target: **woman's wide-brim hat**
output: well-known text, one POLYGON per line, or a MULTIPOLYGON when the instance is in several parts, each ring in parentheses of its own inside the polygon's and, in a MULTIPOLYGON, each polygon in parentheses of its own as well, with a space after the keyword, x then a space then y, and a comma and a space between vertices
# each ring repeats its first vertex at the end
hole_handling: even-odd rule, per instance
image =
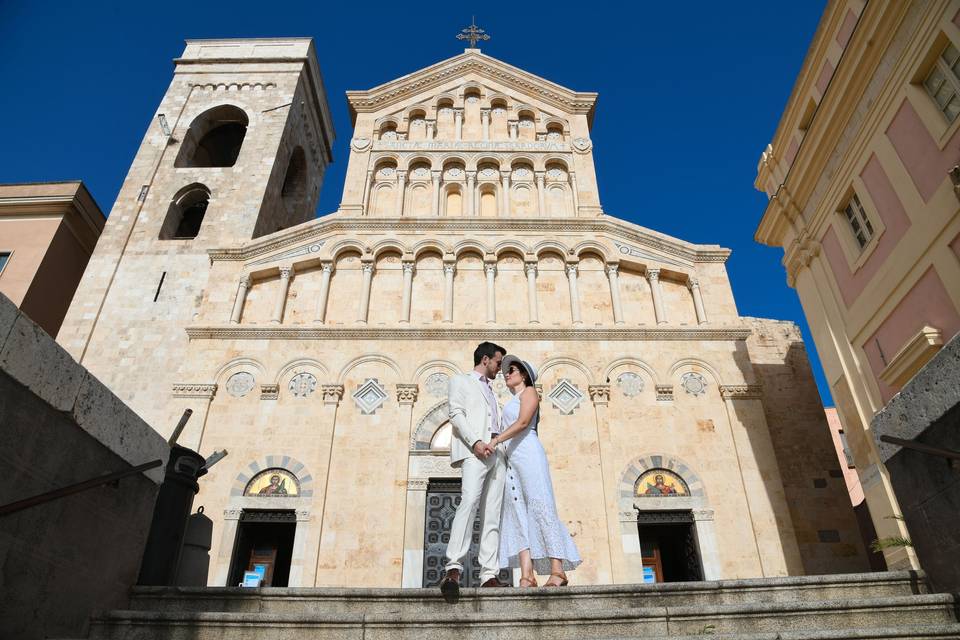
POLYGON ((501 370, 505 375, 511 365, 516 365, 526 370, 530 378, 531 384, 535 384, 537 377, 537 370, 528 362, 522 360, 516 356, 512 355, 508 355, 503 358, 501 365, 501 370))

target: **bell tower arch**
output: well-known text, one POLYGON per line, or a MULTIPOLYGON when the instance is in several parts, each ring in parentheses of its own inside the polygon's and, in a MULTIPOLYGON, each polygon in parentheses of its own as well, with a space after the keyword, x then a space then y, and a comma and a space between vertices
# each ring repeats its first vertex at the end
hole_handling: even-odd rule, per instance
POLYGON ((208 250, 235 245, 311 220, 314 216, 325 169, 331 160, 332 119, 311 38, 286 39, 190 40, 175 64, 173 78, 149 124, 57 339, 75 357, 159 430, 167 427, 161 403, 145 399, 163 397, 170 389, 182 364, 187 338, 184 329, 198 313, 211 267, 208 250))

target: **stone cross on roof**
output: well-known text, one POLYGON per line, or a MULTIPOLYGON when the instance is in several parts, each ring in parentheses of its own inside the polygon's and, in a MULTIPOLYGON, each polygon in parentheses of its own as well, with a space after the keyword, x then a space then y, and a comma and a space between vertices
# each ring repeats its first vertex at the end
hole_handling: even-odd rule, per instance
POLYGON ((490 36, 482 29, 478 28, 475 24, 475 17, 472 16, 471 25, 467 28, 462 29, 462 32, 456 36, 457 39, 464 40, 469 40, 471 49, 476 48, 476 44, 478 40, 482 41, 486 41, 490 39, 490 36))

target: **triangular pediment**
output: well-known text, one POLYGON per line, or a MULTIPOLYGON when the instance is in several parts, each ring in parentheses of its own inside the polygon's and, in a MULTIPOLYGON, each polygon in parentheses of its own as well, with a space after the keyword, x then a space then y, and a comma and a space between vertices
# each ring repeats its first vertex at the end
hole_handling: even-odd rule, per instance
POLYGON ((577 92, 484 54, 476 49, 467 49, 464 53, 365 91, 348 91, 347 96, 353 118, 357 113, 380 111, 442 86, 451 80, 471 74, 498 83, 522 96, 536 99, 569 114, 585 114, 591 119, 598 94, 594 92, 577 92))

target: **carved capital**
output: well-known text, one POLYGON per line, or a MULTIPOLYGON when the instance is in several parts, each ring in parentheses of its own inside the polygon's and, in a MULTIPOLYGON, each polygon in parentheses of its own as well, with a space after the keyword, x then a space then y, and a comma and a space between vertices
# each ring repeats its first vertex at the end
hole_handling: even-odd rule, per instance
POLYGON ((363 262, 361 265, 362 272, 365 274, 372 274, 374 271, 374 262, 363 262))
POLYGON ((217 389, 217 384, 202 384, 180 383, 175 383, 172 387, 172 393, 173 397, 182 398, 198 398, 211 399, 215 396, 217 389))
POLYGON ((453 263, 444 263, 443 268, 445 275, 454 275, 456 271, 456 265, 453 263))
POLYGON ((252 280, 251 274, 245 274, 240 277, 238 283, 240 288, 246 289, 250 287, 252 280))
POLYGON ((610 398, 610 385, 607 384, 588 385, 588 392, 592 401, 596 405, 608 405, 610 398))
POLYGON ((321 264, 321 268, 324 273, 332 273, 334 268, 333 261, 326 261, 321 264))
POLYGON ((491 275, 496 275, 497 271, 497 267, 496 263, 489 262, 484 264, 484 268, 485 272, 488 276, 491 275))
POLYGON ((749 398, 762 398, 762 389, 761 385, 755 385, 745 384, 743 385, 720 385, 720 389, 721 397, 734 399, 749 398))
POLYGON ((578 273, 578 263, 569 263, 565 265, 565 268, 568 278, 575 278, 578 273))
POLYGON ((647 269, 646 274, 647 279, 651 282, 655 282, 659 281, 660 275, 660 268, 655 268, 653 269, 647 269))
POLYGON ((279 393, 279 384, 261 384, 261 391, 260 400, 274 400, 278 399, 279 393))
POLYGON ((419 389, 419 384, 405 384, 401 383, 396 385, 397 402, 401 405, 412 405, 417 401, 419 389))
POLYGON ((293 266, 284 266, 280 268, 280 279, 289 279, 293 272, 293 266))
POLYGON ((429 480, 424 478, 412 478, 407 481, 407 491, 426 491, 428 487, 429 480))
POLYGON ((524 266, 525 273, 528 277, 532 275, 535 276, 537 275, 537 263, 533 262, 526 262, 524 266))
POLYGON ((324 384, 321 388, 324 405, 338 405, 342 399, 344 391, 344 386, 337 384, 324 384))
POLYGON ((692 290, 699 289, 699 283, 698 279, 693 277, 689 277, 686 284, 688 289, 692 290))
POLYGON ((674 397, 674 389, 672 384, 659 384, 655 386, 656 394, 656 400, 661 401, 672 401, 674 397))
POLYGON ((412 275, 415 271, 415 262, 402 262, 402 269, 404 274, 408 274, 412 275))
POLYGON ((609 263, 605 265, 606 273, 610 276, 618 276, 619 263, 609 263))

